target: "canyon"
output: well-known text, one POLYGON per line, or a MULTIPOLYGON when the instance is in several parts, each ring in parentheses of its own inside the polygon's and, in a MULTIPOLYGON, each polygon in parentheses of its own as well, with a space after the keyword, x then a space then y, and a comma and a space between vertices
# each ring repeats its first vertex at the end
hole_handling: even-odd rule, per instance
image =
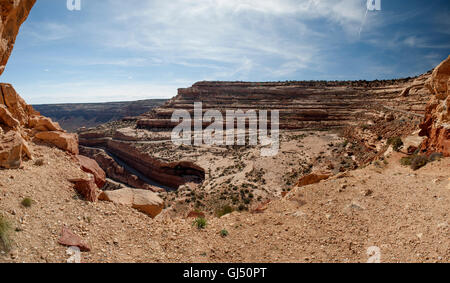
MULTIPOLYGON (((374 247, 380 251, 382 262, 450 262, 449 225, 448 221, 450 193, 449 126, 450 56, 433 70, 413 78, 371 81, 211 82, 199 82, 188 88, 179 89, 177 96, 163 103, 151 101, 135 112, 127 110, 128 103, 115 105, 111 111, 122 118, 71 133, 24 101, 10 84, 0 83, 0 262, 70 262, 67 252, 75 247, 81 250, 79 262, 367 262, 374 247), (226 146, 212 145, 176 145, 171 140, 171 131, 176 124, 170 120, 174 110, 185 110, 192 115, 195 102, 203 102, 203 110, 280 110, 280 148, 277 156, 261 156, 261 150, 265 145, 226 146), (414 168, 415 159, 425 162, 414 168)), ((11 53, 21 25, 26 19, 36 0, 0 1, 1 75, 11 53)), ((95 105, 93 113, 104 110, 105 105, 95 105)), ((65 105, 54 113, 64 113, 69 106, 65 105)))
POLYGON ((117 102, 93 103, 82 103, 60 104, 45 104, 33 105, 33 107, 43 115, 50 118, 54 121, 59 123, 64 130, 71 132, 75 132, 80 128, 86 127, 87 128, 97 126, 101 124, 122 119, 129 116, 137 116, 163 104, 167 100, 161 99, 150 99, 146 100, 117 102))

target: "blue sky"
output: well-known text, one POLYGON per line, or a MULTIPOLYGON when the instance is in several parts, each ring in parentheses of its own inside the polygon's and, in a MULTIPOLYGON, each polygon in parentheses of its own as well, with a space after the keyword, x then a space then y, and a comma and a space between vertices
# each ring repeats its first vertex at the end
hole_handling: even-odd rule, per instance
POLYGON ((448 56, 450 48, 450 0, 413 1, 381 0, 382 11, 369 11, 360 34, 366 11, 366 0, 126 0, 81 0, 82 11, 68 11, 65 0, 38 0, 20 32, 16 44, 1 81, 11 83, 26 101, 34 104, 47 103, 96 102, 132 100, 155 98, 169 98, 176 95, 178 88, 187 87, 200 80, 242 80, 246 81, 380 79, 413 76, 426 72, 448 56))

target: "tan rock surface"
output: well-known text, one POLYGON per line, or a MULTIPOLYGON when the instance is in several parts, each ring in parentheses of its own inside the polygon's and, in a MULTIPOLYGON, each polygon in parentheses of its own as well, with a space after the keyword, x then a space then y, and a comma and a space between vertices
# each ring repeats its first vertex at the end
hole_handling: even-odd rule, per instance
POLYGON ((106 182, 106 175, 104 171, 100 167, 96 161, 87 157, 81 155, 77 155, 76 157, 80 164, 82 170, 93 175, 94 176, 97 187, 101 189, 105 184, 106 182))
POLYGON ((105 191, 99 196, 99 200, 110 201, 117 204, 129 206, 138 210, 154 218, 161 212, 164 207, 164 201, 160 198, 153 192, 144 190, 136 189, 125 188, 120 190, 112 191, 105 191))
POLYGON ((436 152, 444 153, 444 156, 450 156, 450 73, 450 56, 436 67, 426 84, 433 96, 426 109, 426 114, 424 122, 420 126, 422 130, 420 134, 422 136, 428 137, 422 145, 422 150, 429 153, 436 152))
POLYGON ((20 167, 22 163, 22 158, 25 154, 24 147, 24 141, 18 133, 13 131, 10 131, 4 135, 0 135, 0 167, 8 169, 16 169, 20 167))
POLYGON ((59 148, 63 150, 67 151, 75 155, 79 154, 78 143, 78 138, 76 134, 72 134, 61 132, 53 131, 50 131, 46 132, 39 132, 34 136, 38 139, 53 144, 59 148))

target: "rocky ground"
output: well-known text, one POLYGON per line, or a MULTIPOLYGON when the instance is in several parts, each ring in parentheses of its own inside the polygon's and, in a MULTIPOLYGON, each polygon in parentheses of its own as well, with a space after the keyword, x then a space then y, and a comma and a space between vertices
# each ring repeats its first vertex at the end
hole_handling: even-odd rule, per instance
POLYGON ((417 171, 400 165, 401 153, 391 153, 384 163, 375 163, 364 168, 338 175, 318 184, 294 189, 284 197, 274 200, 258 213, 247 211, 236 211, 219 218, 212 215, 207 216, 207 226, 202 230, 193 225, 194 218, 188 218, 184 215, 173 216, 166 210, 154 219, 131 208, 106 202, 90 203, 81 199, 67 180, 85 175, 73 162, 72 157, 57 149, 41 147, 35 149, 44 161, 40 167, 32 161, 25 162, 23 169, 0 171, 0 210, 4 219, 11 223, 12 250, 8 253, 1 252, 0 262, 65 262, 69 257, 66 253, 67 248, 58 244, 62 228, 67 227, 87 241, 93 250, 82 254, 82 262, 366 262, 370 257, 367 253, 370 247, 379 247, 382 262, 450 262, 449 204, 450 192, 449 158, 431 163, 417 171), (34 201, 28 209, 20 203, 27 197, 34 201), (228 236, 221 236, 221 230, 227 230, 228 236))

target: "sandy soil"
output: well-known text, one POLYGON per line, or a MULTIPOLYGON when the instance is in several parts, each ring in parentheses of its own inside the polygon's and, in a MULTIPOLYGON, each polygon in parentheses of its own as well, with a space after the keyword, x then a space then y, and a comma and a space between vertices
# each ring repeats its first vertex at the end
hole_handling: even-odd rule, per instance
POLYGON ((58 150, 39 146, 37 150, 45 161, 44 166, 35 166, 32 161, 25 163, 24 170, 0 170, 0 212, 13 226, 11 237, 13 243, 11 252, 0 254, 0 262, 65 262, 69 257, 66 253, 67 248, 57 243, 62 227, 67 226, 90 243, 93 251, 82 254, 82 262, 368 262, 368 248, 379 249, 381 262, 450 262, 449 203, 450 199, 450 158, 434 162, 415 172, 399 164, 399 153, 392 154, 386 163, 371 165, 314 185, 293 190, 285 197, 271 202, 264 213, 234 212, 220 218, 207 216, 208 225, 202 231, 192 225, 193 220, 182 217, 171 217, 165 212, 154 220, 133 209, 104 202, 89 203, 80 199, 67 180, 84 174, 78 169, 69 156, 58 150), (24 197, 30 197, 35 202, 29 209, 20 204, 24 197), (230 234, 223 238, 219 232, 225 228, 230 234))

